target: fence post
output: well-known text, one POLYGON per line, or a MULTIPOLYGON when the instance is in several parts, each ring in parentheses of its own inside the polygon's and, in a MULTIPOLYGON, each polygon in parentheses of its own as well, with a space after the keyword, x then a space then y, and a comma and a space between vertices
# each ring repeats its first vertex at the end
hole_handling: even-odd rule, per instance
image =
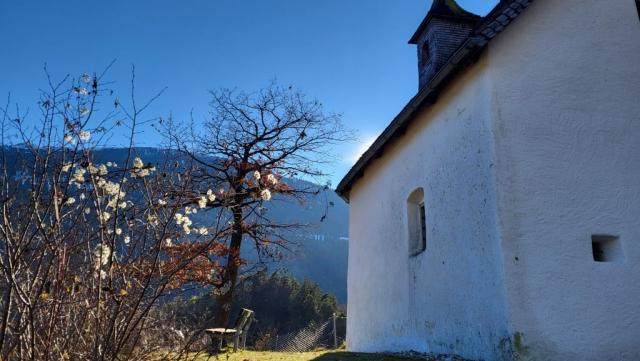
POLYGON ((334 349, 337 349, 338 347, 337 336, 336 319, 336 313, 333 313, 333 327, 334 345, 334 349))

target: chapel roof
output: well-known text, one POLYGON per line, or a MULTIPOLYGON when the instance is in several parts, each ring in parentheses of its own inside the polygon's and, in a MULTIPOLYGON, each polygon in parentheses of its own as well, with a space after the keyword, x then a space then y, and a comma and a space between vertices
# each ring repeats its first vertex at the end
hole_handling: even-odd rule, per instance
MULTIPOLYGON (((489 14, 479 20, 474 30, 456 51, 451 55, 447 61, 426 84, 417 93, 391 122, 343 178, 335 189, 337 193, 348 202, 350 189, 355 182, 363 176, 365 170, 373 161, 381 156, 387 146, 394 140, 403 135, 420 110, 435 103, 438 95, 455 77, 457 73, 474 62, 490 41, 500 33, 528 7, 533 0, 501 0, 489 14)), ((459 14, 455 16, 465 16, 474 15, 465 11, 453 0, 435 0, 431 9, 437 12, 459 14)), ((426 26, 433 14, 428 14, 420 26, 417 34, 421 31, 421 27, 426 26)))

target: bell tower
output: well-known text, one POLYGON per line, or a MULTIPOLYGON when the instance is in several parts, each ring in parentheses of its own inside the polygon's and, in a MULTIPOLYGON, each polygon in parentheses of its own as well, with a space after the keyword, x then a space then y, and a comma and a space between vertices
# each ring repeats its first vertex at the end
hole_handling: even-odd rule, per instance
POLYGON ((417 45, 419 78, 419 90, 424 87, 472 32, 481 17, 467 11, 458 5, 455 0, 433 0, 432 7, 408 43, 417 45))

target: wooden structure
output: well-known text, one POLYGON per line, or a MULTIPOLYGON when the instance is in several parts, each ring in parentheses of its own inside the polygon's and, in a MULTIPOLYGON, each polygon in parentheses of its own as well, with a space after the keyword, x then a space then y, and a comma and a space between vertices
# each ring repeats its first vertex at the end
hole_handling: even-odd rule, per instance
POLYGON ((246 340, 248 331, 254 319, 254 312, 251 310, 243 308, 233 328, 216 328, 206 329, 205 332, 210 335, 213 347, 214 346, 215 348, 216 340, 218 340, 217 350, 221 350, 223 345, 224 340, 227 344, 232 340, 234 351, 236 351, 241 343, 243 349, 246 347, 246 340))

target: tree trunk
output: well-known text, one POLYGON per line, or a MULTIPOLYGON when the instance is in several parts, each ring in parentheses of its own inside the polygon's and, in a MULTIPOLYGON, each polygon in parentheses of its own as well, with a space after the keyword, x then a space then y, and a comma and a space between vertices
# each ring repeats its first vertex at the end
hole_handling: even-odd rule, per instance
POLYGON ((219 296, 216 309, 215 322, 215 327, 232 327, 229 323, 229 319, 233 298, 234 291, 236 284, 239 271, 240 256, 240 252, 243 235, 242 222, 243 215, 241 209, 234 209, 233 218, 232 232, 229 253, 227 259, 227 264, 223 279, 223 285, 230 282, 230 287, 226 293, 219 296))

